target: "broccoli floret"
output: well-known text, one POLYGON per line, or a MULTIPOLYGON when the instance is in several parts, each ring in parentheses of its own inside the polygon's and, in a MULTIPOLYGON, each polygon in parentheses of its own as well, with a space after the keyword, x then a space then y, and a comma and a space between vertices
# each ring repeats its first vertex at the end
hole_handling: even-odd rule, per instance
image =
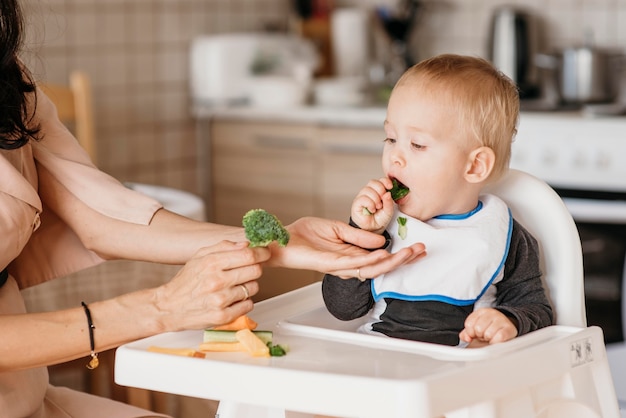
POLYGON ((273 241, 277 241, 280 246, 286 246, 290 238, 289 232, 284 227, 277 217, 262 209, 254 209, 247 212, 243 217, 243 224, 246 237, 250 243, 250 247, 263 247, 267 246, 273 241))
POLYGON ((396 201, 402 198, 408 194, 410 190, 409 189, 409 188, 404 185, 400 183, 399 183, 397 179, 393 179, 392 181, 393 185, 392 189, 387 190, 392 193, 391 194, 393 200, 396 201))

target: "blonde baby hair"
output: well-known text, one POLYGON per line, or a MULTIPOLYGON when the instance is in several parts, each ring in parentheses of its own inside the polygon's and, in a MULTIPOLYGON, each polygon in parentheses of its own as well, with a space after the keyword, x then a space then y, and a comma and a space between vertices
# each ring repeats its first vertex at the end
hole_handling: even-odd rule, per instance
POLYGON ((494 181, 506 172, 509 164, 512 142, 516 134, 519 117, 519 92, 514 82, 486 60, 476 57, 451 54, 443 54, 424 60, 408 69, 396 83, 394 89, 418 80, 425 93, 449 105, 458 117, 457 124, 466 130, 466 134, 479 146, 485 146, 491 148, 497 157, 489 180, 494 181))

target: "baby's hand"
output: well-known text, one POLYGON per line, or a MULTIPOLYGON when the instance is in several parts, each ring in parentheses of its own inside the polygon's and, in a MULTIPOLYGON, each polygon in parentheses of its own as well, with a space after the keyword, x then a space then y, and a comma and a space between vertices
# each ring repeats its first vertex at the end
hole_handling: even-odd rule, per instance
POLYGON ((362 229, 378 233, 382 233, 393 217, 394 210, 391 195, 388 190, 392 188, 392 183, 389 178, 385 177, 378 180, 371 180, 359 193, 353 201, 351 212, 351 219, 362 229))
POLYGON ((465 321, 465 328, 460 332, 459 336, 461 340, 470 344, 470 346, 478 346, 488 344, 493 344, 507 341, 516 337, 518 333, 517 327, 512 320, 496 309, 490 308, 480 308, 470 314, 465 321))

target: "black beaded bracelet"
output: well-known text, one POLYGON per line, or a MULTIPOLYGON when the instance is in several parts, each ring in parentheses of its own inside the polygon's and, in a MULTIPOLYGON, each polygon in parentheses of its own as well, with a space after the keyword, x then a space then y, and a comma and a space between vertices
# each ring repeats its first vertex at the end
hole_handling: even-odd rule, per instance
POLYGON ((95 326, 93 323, 90 310, 85 302, 81 302, 81 304, 84 309, 87 318, 90 342, 91 354, 90 352, 91 359, 86 366, 88 369, 92 370, 98 367, 99 365, 98 355, 95 351, 95 347, 94 332, 95 326))

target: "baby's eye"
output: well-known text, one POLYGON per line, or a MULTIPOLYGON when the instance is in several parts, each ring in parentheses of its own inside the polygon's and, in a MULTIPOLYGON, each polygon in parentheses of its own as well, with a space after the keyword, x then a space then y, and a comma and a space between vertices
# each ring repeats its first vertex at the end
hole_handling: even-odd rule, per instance
POLYGON ((411 145, 413 149, 415 149, 420 150, 425 148, 426 147, 420 144, 414 143, 411 144, 411 145))
POLYGON ((384 143, 394 144, 396 141, 395 139, 387 137, 387 138, 384 139, 384 143))

